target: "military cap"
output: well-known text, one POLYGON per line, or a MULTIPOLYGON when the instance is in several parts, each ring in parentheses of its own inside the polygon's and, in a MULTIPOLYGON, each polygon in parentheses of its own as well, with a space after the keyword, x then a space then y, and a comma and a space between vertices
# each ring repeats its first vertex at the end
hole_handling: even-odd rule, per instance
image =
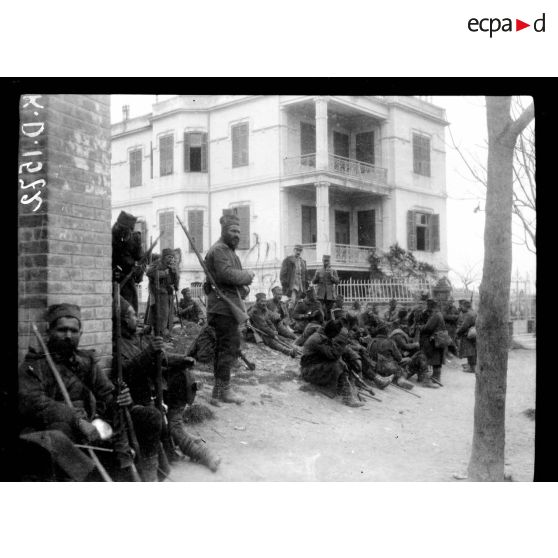
POLYGON ((294 247, 295 251, 296 249, 303 250, 303 246, 300 244, 295 244, 294 247))
POLYGON ((64 303, 49 306, 45 313, 45 319, 49 325, 50 325, 58 319, 64 317, 77 319, 81 323, 81 310, 79 306, 72 304, 64 303))
POLYGON ((466 299, 459 299, 458 302, 459 304, 463 304, 464 303, 469 301, 466 299))
POLYGON ((117 223, 124 226, 132 228, 135 224, 137 220, 137 217, 136 217, 131 214, 124 211, 121 211, 117 219, 117 223))
POLYGON ((189 288, 186 287, 181 290, 181 294, 190 293, 190 288, 189 288))
POLYGON ((327 337, 332 338, 339 334, 342 328, 342 325, 340 321, 336 320, 330 320, 325 324, 324 328, 324 332, 327 337))
POLYGON ((347 312, 343 309, 341 308, 331 309, 331 313, 334 319, 338 319, 345 318, 347 314, 347 312))
POLYGON ((472 306, 471 302, 468 300, 463 300, 462 305, 468 307, 468 308, 472 306))
POLYGON ((240 224, 240 220, 237 214, 234 213, 232 209, 223 209, 223 214, 220 219, 220 223, 223 228, 231 226, 240 224))
POLYGON ((427 301, 429 299, 429 295, 425 293, 422 293, 420 296, 420 300, 423 301, 427 301))
POLYGON ((256 301, 263 300, 261 299, 266 300, 267 296, 265 293, 260 292, 255 295, 256 299, 256 301))
POLYGON ((282 290, 281 286, 276 286, 271 289, 271 292, 275 294, 279 292, 282 294, 282 290))
POLYGON ((174 256, 174 250, 170 248, 164 248, 162 251, 162 257, 168 256, 170 255, 174 256))
POLYGON ((329 259, 331 259, 331 256, 326 254, 325 253, 322 257, 322 260, 329 259))

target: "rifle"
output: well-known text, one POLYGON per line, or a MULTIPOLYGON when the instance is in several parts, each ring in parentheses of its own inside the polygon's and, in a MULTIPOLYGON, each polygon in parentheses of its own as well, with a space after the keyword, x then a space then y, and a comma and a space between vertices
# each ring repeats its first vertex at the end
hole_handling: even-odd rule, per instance
POLYGON ((175 296, 177 311, 178 316, 182 329, 184 326, 181 316, 180 315, 180 310, 178 298, 176 290, 175 292, 175 296))
POLYGON ((229 307, 234 317, 239 324, 246 322, 249 318, 244 308, 241 308, 229 299, 219 288, 215 280, 211 274, 195 245, 187 229, 181 220, 178 215, 175 216, 187 237, 191 246, 197 257, 213 290, 218 298, 224 301, 229 307))
POLYGON ((392 382, 389 385, 390 388, 392 386, 397 388, 400 390, 408 393, 418 398, 422 398, 421 397, 420 395, 410 391, 392 382))
MULTIPOLYGON (((121 321, 120 314, 121 310, 120 299, 120 286, 118 282, 114 280, 113 285, 114 289, 113 293, 114 301, 115 322, 116 336, 116 351, 114 358, 117 372, 115 385, 116 389, 116 395, 119 396, 123 381, 122 365, 121 342, 121 321)), ((140 448, 128 407, 120 407, 119 410, 125 426, 126 436, 129 444, 138 458, 141 456, 140 448)), ((141 482, 141 479, 134 464, 132 458, 131 469, 132 478, 136 482, 141 482)))
MULTIPOLYGON (((263 342, 261 335, 271 337, 270 335, 258 329, 248 320, 247 326, 253 333, 257 343, 263 342), (260 340, 258 342, 258 336, 260 340)), ((286 342, 285 342, 278 338, 274 340, 285 348, 289 350, 293 350, 293 346, 286 342)))
POLYGON ((375 396, 375 392, 351 369, 347 366, 344 366, 350 375, 354 378, 355 382, 359 388, 365 392, 367 392, 367 396, 380 402, 383 401, 375 396))
POLYGON ((256 368, 255 363, 249 361, 242 351, 239 351, 239 356, 244 363, 245 363, 249 370, 255 370, 256 368))
POLYGON ((132 269, 120 283, 120 288, 123 288, 124 286, 134 273, 136 267, 140 266, 144 266, 151 257, 152 252, 160 237, 160 234, 151 244, 149 248, 145 254, 140 259, 132 269))
MULTIPOLYGON (((60 389, 66 404, 72 409, 74 409, 74 407, 66 387, 54 362, 48 350, 44 341, 41 336, 35 323, 32 323, 32 329, 45 355, 48 364, 60 389)), ((94 452, 91 448, 86 449, 98 470, 101 476, 105 482, 112 482, 112 480, 94 452)))
MULTIPOLYGON (((155 366, 156 370, 155 383, 156 392, 155 397, 155 404, 161 413, 163 421, 163 441, 160 454, 163 461, 163 471, 166 475, 170 469, 167 451, 172 455, 172 439, 169 430, 169 426, 163 399, 163 380, 162 371, 163 351, 157 351, 155 358, 155 366)), ((155 294, 154 325, 154 336, 162 336, 161 327, 162 326, 161 319, 160 278, 158 264, 155 270, 155 294)))

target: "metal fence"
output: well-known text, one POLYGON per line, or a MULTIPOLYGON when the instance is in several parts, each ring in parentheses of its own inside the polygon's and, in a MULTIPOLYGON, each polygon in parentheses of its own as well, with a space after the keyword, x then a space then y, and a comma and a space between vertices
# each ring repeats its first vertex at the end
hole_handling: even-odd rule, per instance
POLYGON ((393 298, 401 302, 414 302, 420 293, 425 293, 430 294, 434 283, 427 279, 421 278, 411 278, 405 279, 388 278, 377 280, 356 280, 350 279, 345 281, 341 281, 337 286, 337 293, 343 296, 346 302, 369 302, 386 303, 393 298))

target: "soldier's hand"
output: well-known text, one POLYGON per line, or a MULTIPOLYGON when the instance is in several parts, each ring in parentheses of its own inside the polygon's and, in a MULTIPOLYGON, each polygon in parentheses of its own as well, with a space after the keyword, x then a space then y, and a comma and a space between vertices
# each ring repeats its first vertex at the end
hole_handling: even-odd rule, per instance
POLYGON ((156 352, 159 352, 163 350, 164 346, 164 341, 162 336, 154 336, 151 341, 151 345, 152 349, 156 352))
POLYGON ((415 342, 411 344, 413 350, 414 349, 419 349, 420 345, 418 342, 415 342))
POLYGON ((83 419, 78 419, 78 428, 79 430, 89 443, 93 443, 101 439, 99 431, 89 422, 83 419))
POLYGON ((119 406, 124 407, 129 406, 133 404, 133 402, 129 388, 127 386, 122 389, 117 397, 116 401, 119 406))

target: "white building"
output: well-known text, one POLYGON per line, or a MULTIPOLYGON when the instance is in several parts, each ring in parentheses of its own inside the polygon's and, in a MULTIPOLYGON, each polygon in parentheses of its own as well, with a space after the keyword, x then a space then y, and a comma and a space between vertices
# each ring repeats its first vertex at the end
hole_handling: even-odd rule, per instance
POLYGON ((369 269, 367 258, 371 246, 383 251, 396 242, 413 252, 417 258, 447 272, 445 153, 445 110, 415 96, 309 96, 265 95, 251 96, 207 95, 203 96, 178 96, 154 104, 152 114, 129 119, 123 111, 123 121, 112 126, 112 190, 113 222, 122 208, 141 218, 146 243, 162 234, 156 251, 169 246, 180 250, 181 287, 203 279, 203 272, 174 215, 178 215, 188 227, 203 255, 220 234, 219 218, 224 208, 235 208, 241 220, 242 241, 237 251, 245 267, 255 270, 258 290, 266 290, 278 282, 280 263, 296 243, 304 244, 304 256, 310 269, 320 266, 322 254, 329 254, 341 277, 363 277, 369 269))

